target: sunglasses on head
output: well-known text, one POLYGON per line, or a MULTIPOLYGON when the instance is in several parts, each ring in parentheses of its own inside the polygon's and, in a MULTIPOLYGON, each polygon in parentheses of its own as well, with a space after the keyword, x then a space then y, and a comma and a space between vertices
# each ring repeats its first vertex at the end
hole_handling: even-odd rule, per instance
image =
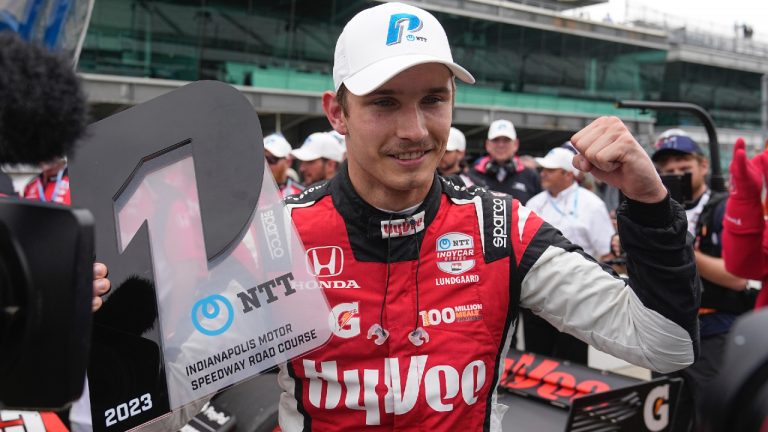
POLYGON ((267 162, 269 165, 273 165, 277 163, 284 158, 280 158, 273 155, 265 155, 265 158, 267 162))

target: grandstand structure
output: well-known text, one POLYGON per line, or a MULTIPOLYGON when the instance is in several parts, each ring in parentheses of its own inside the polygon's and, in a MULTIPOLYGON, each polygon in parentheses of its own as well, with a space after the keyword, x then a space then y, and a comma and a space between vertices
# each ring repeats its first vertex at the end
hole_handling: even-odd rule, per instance
MULTIPOLYGON (((696 119, 680 113, 661 113, 615 108, 616 100, 684 101, 699 104, 709 111, 719 128, 724 167, 730 161, 729 145, 736 135, 746 136, 749 144, 761 149, 767 89, 761 87, 768 71, 768 44, 737 36, 716 37, 646 21, 620 24, 593 21, 563 13, 570 8, 601 3, 605 0, 419 0, 407 2, 429 10, 442 22, 451 41, 455 60, 475 74, 477 85, 458 85, 454 123, 467 134, 469 153, 481 153, 487 125, 500 117, 514 121, 521 139, 521 153, 540 154, 561 143, 600 114, 621 116, 644 145, 651 145, 654 136, 665 127, 683 126, 706 143, 706 138, 696 119)), ((379 2, 367 0, 98 0, 78 65, 96 119, 156 97, 194 80, 208 79, 221 80, 237 86, 252 103, 260 118, 264 132, 282 131, 295 147, 311 132, 330 129, 321 111, 320 94, 332 88, 331 71, 335 42, 345 22, 355 13, 379 2)))

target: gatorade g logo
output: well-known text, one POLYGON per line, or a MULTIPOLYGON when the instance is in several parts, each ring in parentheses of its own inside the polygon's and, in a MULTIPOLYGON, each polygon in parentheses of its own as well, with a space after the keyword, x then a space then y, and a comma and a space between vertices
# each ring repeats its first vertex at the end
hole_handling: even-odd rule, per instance
POLYGON ((645 400, 643 412, 644 423, 648 430, 654 432, 664 430, 669 424, 669 384, 654 387, 648 394, 645 400))
MULTIPOLYGON (((401 43, 404 30, 408 30, 410 32, 418 32, 422 27, 422 21, 417 16, 410 14, 403 13, 399 14, 393 14, 390 19, 387 35, 386 45, 388 46, 401 43)), ((405 37, 409 40, 419 39, 420 40, 427 40, 424 38, 417 38, 411 34, 405 37)))
POLYGON ((214 294, 197 301, 193 306, 191 316, 192 322, 196 329, 203 334, 210 336, 215 336, 224 333, 231 325, 234 319, 234 311, 230 302, 223 296, 218 294, 214 294), (222 311, 226 308, 226 312, 222 311))

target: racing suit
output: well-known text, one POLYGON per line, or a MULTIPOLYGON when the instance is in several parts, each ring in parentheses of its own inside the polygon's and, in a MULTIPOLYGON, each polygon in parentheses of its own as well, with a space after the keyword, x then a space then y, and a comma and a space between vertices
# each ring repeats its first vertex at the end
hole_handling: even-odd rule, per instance
POLYGON ((529 308, 558 328, 629 362, 656 370, 672 371, 693 363, 696 341, 697 281, 692 249, 686 243, 686 220, 683 211, 669 199, 651 206, 629 201, 619 213, 620 229, 632 276, 629 283, 606 272, 552 227, 508 195, 459 186, 436 176, 427 197, 412 214, 387 213, 373 208, 355 193, 345 169, 331 180, 312 186, 299 195, 287 198, 286 203, 307 252, 307 266, 323 283, 331 311, 329 322, 334 334, 326 345, 282 366, 278 377, 282 390, 279 419, 283 431, 312 430, 357 431, 366 426, 366 430, 500 430, 504 406, 496 403, 496 388, 514 329, 519 306, 529 308), (390 332, 386 340, 368 334, 376 323, 390 332), (418 326, 429 335, 413 342, 408 336, 418 326))

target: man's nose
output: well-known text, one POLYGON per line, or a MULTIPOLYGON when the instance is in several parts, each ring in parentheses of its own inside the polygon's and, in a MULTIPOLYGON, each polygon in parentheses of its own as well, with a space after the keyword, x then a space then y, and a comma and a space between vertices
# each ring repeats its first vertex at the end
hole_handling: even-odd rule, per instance
POLYGON ((397 134, 400 139, 416 142, 423 140, 427 136, 428 132, 426 126, 424 113, 422 111, 419 106, 408 106, 401 110, 401 114, 397 120, 397 134))

